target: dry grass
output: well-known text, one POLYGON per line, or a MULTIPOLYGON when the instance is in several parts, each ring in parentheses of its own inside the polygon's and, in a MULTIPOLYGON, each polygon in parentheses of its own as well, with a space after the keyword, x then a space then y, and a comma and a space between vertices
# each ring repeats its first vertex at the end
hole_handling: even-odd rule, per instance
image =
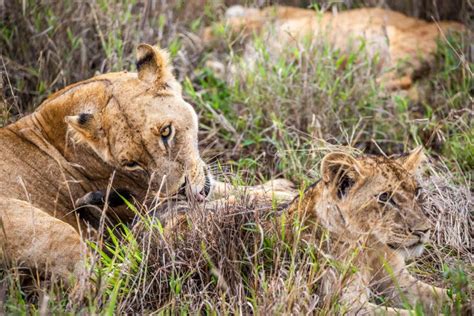
MULTIPOLYGON (((196 35, 202 27, 220 18, 225 8, 223 1, 132 2, 104 0, 86 2, 68 1, 43 4, 27 0, 0 2, 2 18, 0 25, 0 68, 3 80, 3 94, 0 100, 0 126, 32 111, 50 93, 66 85, 103 72, 134 68, 134 47, 141 42, 158 43, 170 50, 187 99, 194 104, 200 116, 200 145, 215 174, 237 184, 251 184, 282 175, 303 187, 319 177, 318 167, 321 157, 335 146, 346 144, 371 153, 398 153, 423 143, 434 160, 422 179, 426 193, 426 209, 436 229, 426 255, 414 265, 412 270, 421 278, 450 287, 454 291, 472 291, 472 238, 473 230, 472 171, 474 167, 473 81, 465 67, 473 68, 468 39, 453 39, 440 43, 437 63, 431 74, 420 84, 425 92, 415 103, 402 94, 392 95, 383 94, 375 82, 375 65, 363 52, 357 53, 344 69, 339 68, 340 55, 324 42, 309 43, 298 51, 289 50, 277 58, 270 58, 264 47, 256 46, 255 68, 245 67, 238 48, 223 35, 222 47, 204 48, 196 35), (216 57, 230 68, 238 68, 239 72, 222 80, 205 66, 205 61, 216 57)), ((141 217, 134 227, 119 226, 106 233, 110 247, 103 252, 91 243, 91 271, 98 285, 94 291, 69 293, 59 286, 38 278, 28 281, 19 278, 22 271, 10 267, 0 270, 0 311, 40 313, 44 312, 119 313, 142 313, 159 310, 164 313, 301 313, 307 311, 331 315, 341 310, 336 299, 325 300, 319 293, 320 276, 335 264, 322 255, 318 240, 288 242, 278 231, 262 234, 259 225, 268 214, 277 211, 273 205, 252 205, 243 198, 237 205, 216 211, 191 208, 186 236, 163 236, 161 223, 151 214, 141 217)))
POLYGON ((423 179, 420 182, 427 192, 426 196, 425 205, 428 215, 431 219, 435 228, 435 233, 432 237, 436 244, 451 247, 462 253, 468 254, 474 248, 472 237, 473 230, 472 221, 472 211, 474 207, 472 195, 467 185, 454 186, 450 180, 453 176, 447 171, 435 170, 432 165, 431 170, 432 176, 423 179))

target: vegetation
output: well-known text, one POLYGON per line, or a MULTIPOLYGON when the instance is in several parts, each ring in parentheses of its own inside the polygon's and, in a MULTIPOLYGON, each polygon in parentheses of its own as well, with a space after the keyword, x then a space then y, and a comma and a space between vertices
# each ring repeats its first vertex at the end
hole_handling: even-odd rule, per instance
MULTIPOLYGON (((319 162, 324 153, 340 145, 349 145, 360 151, 381 154, 400 153, 422 143, 427 149, 432 160, 421 179, 427 194, 426 209, 436 228, 432 241, 425 256, 413 264, 412 269, 419 277, 450 288, 453 293, 463 293, 452 312, 461 313, 461 305, 469 300, 473 288, 472 249, 472 180, 474 167, 473 76, 474 65, 468 51, 470 41, 459 36, 440 40, 435 68, 409 93, 385 93, 375 80, 375 61, 367 57, 362 49, 344 57, 323 41, 313 45, 308 42, 302 50, 289 49, 276 57, 256 40, 255 62, 250 68, 242 58, 242 48, 221 29, 222 40, 218 47, 204 47, 197 35, 203 27, 221 18, 225 8, 223 1, 176 1, 171 4, 151 2, 100 0, 91 2, 65 1, 45 4, 27 0, 5 2, 0 27, 0 70, 2 74, 3 94, 0 100, 0 127, 29 113, 49 94, 67 85, 103 72, 134 68, 134 49, 139 42, 155 43, 168 48, 173 57, 176 73, 183 85, 186 98, 194 105, 200 117, 200 147, 216 176, 238 184, 253 184, 279 177, 291 178, 301 190, 319 176, 319 162), (217 59, 227 68, 227 75, 219 75, 208 65, 217 59)), ((137 214, 139 224, 132 227, 122 225, 104 229, 105 238, 90 242, 90 272, 97 286, 93 291, 81 286, 69 293, 59 284, 34 276, 26 280, 20 276, 25 272, 0 262, 0 310, 9 313, 79 312, 84 314, 141 313, 156 311, 163 313, 296 313, 314 309, 323 315, 342 311, 336 296, 329 302, 321 300, 318 287, 322 273, 330 268, 351 270, 350 263, 333 262, 321 253, 318 242, 288 241, 277 228, 274 234, 261 234, 260 224, 265 214, 280 211, 277 205, 250 205, 243 199, 236 208, 219 210, 219 216, 198 208, 190 212, 189 231, 186 236, 163 236, 162 224, 146 210, 132 208, 137 214)))

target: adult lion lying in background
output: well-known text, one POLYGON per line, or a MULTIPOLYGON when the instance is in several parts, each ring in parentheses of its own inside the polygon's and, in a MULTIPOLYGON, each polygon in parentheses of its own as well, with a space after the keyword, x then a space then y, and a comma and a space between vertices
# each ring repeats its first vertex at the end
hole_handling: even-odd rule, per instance
MULTIPOLYGON (((198 151, 198 118, 192 106, 183 100, 180 85, 172 75, 167 53, 149 45, 143 44, 138 47, 137 60, 138 73, 121 72, 105 74, 71 85, 49 97, 34 113, 0 130, 0 230, 0 260, 9 259, 27 268, 36 268, 41 272, 50 272, 66 281, 71 274, 79 275, 83 267, 84 243, 81 234, 86 232, 84 223, 77 219, 75 211, 79 205, 75 202, 90 193, 110 188, 116 189, 127 198, 141 202, 174 196, 185 190, 190 200, 201 201, 211 194, 217 196, 231 187, 213 180, 198 151)), ((130 220, 134 216, 133 212, 125 208, 114 208, 110 215, 124 221, 130 220)), ((269 185, 255 191, 265 194, 269 185)))
MULTIPOLYGON (((235 6, 228 9, 226 13, 225 26, 229 28, 232 34, 247 38, 255 34, 260 35, 271 54, 277 53, 288 47, 299 47, 305 40, 313 41, 326 40, 337 49, 343 52, 357 51, 363 46, 368 53, 369 57, 378 57, 382 71, 381 79, 387 89, 407 89, 411 87, 415 79, 425 68, 433 63, 437 45, 437 40, 451 31, 463 32, 466 28, 458 22, 444 21, 429 23, 394 11, 377 8, 364 8, 338 12, 319 13, 313 10, 282 6, 275 6, 258 9, 235 6)), ((203 39, 205 43, 212 43, 216 38, 212 26, 204 30, 203 39)), ((251 62, 251 52, 247 59, 251 62)))

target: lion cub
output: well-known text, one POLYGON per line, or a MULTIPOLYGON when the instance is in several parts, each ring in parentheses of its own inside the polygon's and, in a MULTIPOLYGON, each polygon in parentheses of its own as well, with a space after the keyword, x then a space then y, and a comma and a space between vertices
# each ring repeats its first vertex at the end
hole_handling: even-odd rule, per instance
MULTIPOLYGON (((424 157, 421 146, 405 156, 394 158, 389 158, 374 156, 366 156, 355 158, 345 153, 334 152, 325 156, 321 164, 322 179, 307 189, 301 198, 297 198, 290 204, 287 216, 297 218, 310 232, 305 231, 303 237, 316 232, 318 227, 322 227, 329 232, 330 245, 327 249, 329 256, 342 262, 350 261, 358 270, 342 283, 341 302, 354 313, 362 312, 371 314, 377 312, 398 315, 409 315, 410 311, 400 308, 403 303, 408 303, 413 307, 417 304, 422 304, 425 311, 432 313, 440 310, 440 304, 448 300, 446 290, 423 283, 411 276, 406 268, 405 260, 420 255, 429 237, 431 225, 423 212, 420 201, 420 189, 413 175, 424 157), (382 295, 395 306, 388 308, 371 303, 370 298, 374 295, 382 295)), ((326 295, 334 294, 341 276, 336 273, 327 273, 322 287, 326 295)))

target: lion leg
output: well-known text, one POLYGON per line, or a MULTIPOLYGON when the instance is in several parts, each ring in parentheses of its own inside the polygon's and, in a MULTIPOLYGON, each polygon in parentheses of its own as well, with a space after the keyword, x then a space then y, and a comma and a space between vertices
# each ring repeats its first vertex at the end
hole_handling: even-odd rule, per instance
POLYGON ((252 198, 275 199, 282 201, 290 201, 298 194, 295 190, 295 185, 291 181, 284 179, 274 179, 276 180, 271 180, 263 184, 254 186, 234 186, 228 183, 216 181, 213 184, 213 189, 211 195, 211 200, 215 200, 237 195, 242 194, 248 194, 252 198))
POLYGON ((378 305, 372 303, 368 303, 363 310, 364 311, 366 312, 366 315, 374 315, 405 316, 409 316, 414 314, 410 311, 405 309, 391 307, 387 307, 378 305))
POLYGON ((390 307, 374 304, 369 301, 369 288, 361 275, 357 274, 347 284, 342 291, 340 299, 341 303, 351 309, 347 313, 347 315, 387 315, 394 316, 396 315, 407 316, 411 315, 410 311, 405 309, 390 307))
POLYGON ((418 280, 403 269, 398 276, 396 285, 391 288, 393 298, 396 303, 401 304, 406 302, 414 307, 417 304, 421 304, 426 312, 434 312, 441 311, 443 303, 449 302, 449 298, 446 290, 435 286, 430 285, 418 280))
POLYGON ((403 316, 408 316, 413 314, 408 310, 400 308, 383 306, 384 305, 379 305, 369 302, 367 294, 358 292, 355 286, 348 286, 341 297, 341 302, 346 306, 350 307, 350 311, 346 315, 387 315, 394 316, 398 315, 403 316))
POLYGON ((225 182, 217 181, 213 181, 212 184, 212 190, 210 196, 211 199, 214 200, 218 199, 223 198, 230 195, 235 189, 235 187, 229 183, 225 182))
POLYGON ((27 268, 36 269, 42 273, 46 273, 59 278, 68 284, 73 276, 79 278, 84 270, 84 263, 85 245, 81 239, 79 233, 70 225, 50 215, 27 202, 15 199, 5 199, 0 201, 0 260, 8 259, 19 265, 27 268))

